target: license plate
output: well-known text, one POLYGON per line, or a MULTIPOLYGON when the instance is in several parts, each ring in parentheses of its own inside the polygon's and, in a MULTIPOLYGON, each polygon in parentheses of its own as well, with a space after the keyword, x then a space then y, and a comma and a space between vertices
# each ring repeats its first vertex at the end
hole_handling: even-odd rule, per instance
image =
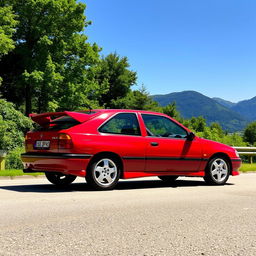
POLYGON ((34 147, 34 148, 39 149, 49 149, 50 145, 50 141, 36 141, 34 147))

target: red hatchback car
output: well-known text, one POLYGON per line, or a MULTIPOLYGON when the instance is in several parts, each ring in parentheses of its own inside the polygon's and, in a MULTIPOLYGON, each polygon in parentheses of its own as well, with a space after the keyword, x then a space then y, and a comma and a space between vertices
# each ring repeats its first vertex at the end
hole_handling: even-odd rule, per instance
POLYGON ((107 110, 96 110, 76 112, 66 111, 62 112, 38 114, 31 114, 32 120, 38 124, 38 128, 27 133, 25 141, 26 153, 22 154, 22 159, 24 166, 24 172, 44 172, 48 180, 55 185, 67 185, 73 182, 77 176, 85 177, 88 184, 94 188, 104 190, 114 188, 120 178, 123 179, 150 176, 157 176, 162 180, 166 182, 174 181, 179 176, 201 176, 208 184, 221 185, 225 184, 230 175, 239 175, 238 170, 242 162, 235 150, 229 146, 197 137, 188 129, 170 117, 161 113, 135 110, 107 110))

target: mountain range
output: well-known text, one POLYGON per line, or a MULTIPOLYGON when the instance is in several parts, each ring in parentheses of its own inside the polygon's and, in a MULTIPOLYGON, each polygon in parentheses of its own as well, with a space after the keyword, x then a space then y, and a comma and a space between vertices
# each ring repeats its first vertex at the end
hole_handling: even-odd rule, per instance
POLYGON ((190 118, 193 116, 202 116, 205 118, 208 125, 214 122, 218 122, 222 127, 225 131, 231 132, 242 131, 246 126, 250 122, 256 120, 256 97, 236 103, 231 102, 224 99, 218 98, 211 98, 204 95, 198 92, 194 91, 185 91, 181 92, 176 92, 163 95, 152 95, 153 99, 158 102, 161 106, 165 106, 171 103, 175 102, 177 109, 181 114, 185 118, 190 118))

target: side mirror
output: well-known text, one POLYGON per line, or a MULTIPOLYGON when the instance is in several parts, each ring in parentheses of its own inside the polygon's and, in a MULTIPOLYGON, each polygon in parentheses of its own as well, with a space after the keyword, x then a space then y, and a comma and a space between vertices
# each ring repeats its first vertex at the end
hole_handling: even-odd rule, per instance
POLYGON ((188 141, 193 141, 195 137, 195 134, 193 132, 189 132, 191 133, 188 133, 187 138, 188 141))

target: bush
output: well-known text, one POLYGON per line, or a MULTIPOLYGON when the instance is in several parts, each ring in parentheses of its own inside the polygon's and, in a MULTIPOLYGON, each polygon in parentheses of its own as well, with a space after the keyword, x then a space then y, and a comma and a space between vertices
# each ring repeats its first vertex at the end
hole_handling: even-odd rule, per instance
POLYGON ((32 122, 29 118, 25 116, 20 112, 15 109, 13 104, 3 99, 0 99, 0 148, 1 150, 10 151, 16 148, 17 147, 22 147, 23 145, 24 139, 24 135, 28 130, 32 129, 32 122))
POLYGON ((23 169, 23 165, 21 159, 20 154, 25 152, 25 151, 24 147, 19 147, 12 150, 7 154, 6 160, 6 164, 5 168, 8 169, 23 169))

